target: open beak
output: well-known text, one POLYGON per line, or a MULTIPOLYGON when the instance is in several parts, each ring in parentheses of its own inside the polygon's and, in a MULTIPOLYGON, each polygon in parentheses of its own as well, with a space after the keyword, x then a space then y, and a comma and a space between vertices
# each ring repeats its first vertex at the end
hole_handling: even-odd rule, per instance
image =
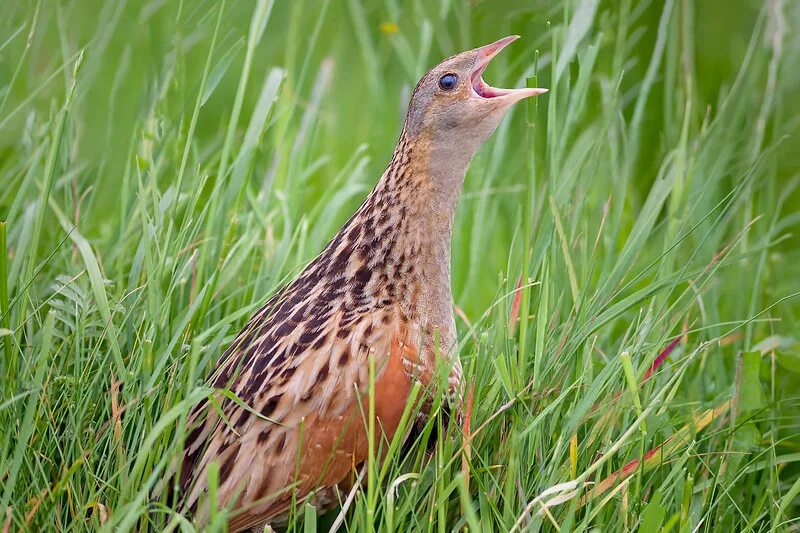
POLYGON ((478 97, 489 99, 495 98, 502 99, 503 103, 511 104, 525 98, 532 96, 537 96, 546 93, 548 89, 538 88, 526 88, 514 89, 496 88, 489 85, 483 80, 482 75, 489 62, 504 48, 509 44, 520 37, 517 35, 511 35, 492 43, 479 48, 475 49, 477 55, 471 76, 471 82, 474 93, 478 97))

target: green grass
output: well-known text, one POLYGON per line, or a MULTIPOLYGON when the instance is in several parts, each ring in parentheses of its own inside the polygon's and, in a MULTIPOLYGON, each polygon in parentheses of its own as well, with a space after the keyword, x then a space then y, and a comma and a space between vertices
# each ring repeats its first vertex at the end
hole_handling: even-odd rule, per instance
MULTIPOLYGON (((426 430, 442 425, 445 436, 432 456, 418 442, 403 459, 393 443, 386 463, 371 462, 339 531, 460 530, 796 531, 800 525, 800 238, 800 142, 799 6, 790 1, 711 1, 398 1, 220 2, 90 0, 54 2, 28 0, 5 5, 0 30, 0 332, 3 377, 0 404, 0 518, 10 530, 161 530, 164 525, 191 531, 191 524, 151 497, 150 492, 180 448, 186 413, 204 395, 203 378, 253 310, 318 252, 355 209, 383 170, 399 131, 410 89, 426 68, 445 56, 516 32, 524 36, 493 63, 486 78, 498 85, 539 84, 551 92, 515 110, 476 157, 468 174, 454 230, 453 281, 465 374, 474 391, 468 434, 434 416, 426 430), (681 341, 647 380, 646 376, 657 355, 677 337, 681 341)), ((325 530, 338 513, 316 519, 314 510, 298 503, 291 531, 325 530)), ((223 509, 209 529, 223 529, 223 509)))

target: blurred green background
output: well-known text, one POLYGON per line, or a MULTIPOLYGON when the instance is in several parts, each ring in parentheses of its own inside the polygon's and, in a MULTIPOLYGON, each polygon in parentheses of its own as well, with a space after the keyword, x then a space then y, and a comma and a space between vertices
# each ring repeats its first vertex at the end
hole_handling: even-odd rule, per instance
MULTIPOLYGON (((375 1, 275 1, 267 30, 256 49, 250 74, 253 84, 259 84, 271 67, 282 66, 288 72, 284 91, 299 107, 286 113, 301 114, 310 101, 322 61, 330 59, 330 78, 317 102, 320 118, 307 139, 313 150, 309 157, 329 158, 308 186, 324 187, 362 144, 371 158, 362 178, 365 186, 378 178, 395 145, 411 88, 425 71, 443 57, 515 33, 523 37, 498 59, 512 66, 502 78, 493 64, 485 78, 496 85, 512 84, 531 71, 532 49, 540 49, 540 85, 548 86, 550 51, 549 21, 557 25, 571 9, 552 1, 375 1)), ((0 131, 0 148, 9 154, 32 111, 45 113, 64 96, 70 76, 68 67, 54 77, 53 72, 81 48, 88 47, 76 103, 81 120, 77 159, 96 173, 94 204, 102 209, 116 193, 130 152, 131 132, 141 127, 142 114, 158 90, 166 93, 155 128, 175 128, 177 116, 190 114, 217 13, 217 2, 87 0, 79 2, 42 2, 36 30, 30 41, 29 57, 5 99, 4 113, 14 110, 0 131)), ((693 71, 696 81, 695 106, 713 111, 736 78, 764 3, 756 0, 676 2, 674 18, 689 18, 695 31, 688 35, 694 54, 680 56, 676 46, 671 60, 679 62, 678 72, 693 71)), ((243 47, 254 6, 253 1, 228 1, 217 45, 217 84, 199 116, 196 132, 199 150, 211 150, 226 127, 244 58, 243 47)), ((630 2, 632 36, 628 58, 619 81, 622 97, 632 101, 650 62, 663 1, 630 2)), ((786 134, 794 131, 800 107, 796 98, 786 97, 800 92, 800 77, 790 68, 800 37, 788 27, 783 36, 784 54, 777 91, 786 134)), ((642 151, 663 150, 671 132, 663 117, 664 84, 681 82, 658 73, 644 120, 642 151)), ((600 2, 591 32, 600 38, 599 68, 611 69, 618 2, 600 2)), ((1 33, 9 39, 30 17, 37 3, 29 0, 8 3, 1 33)), ((800 170, 800 144, 794 136, 782 142, 776 162, 779 175, 787 179, 800 170)), ((10 80, 26 45, 26 29, 10 41, 0 54, 0 80, 10 80)), ((649 188, 661 161, 643 157, 637 160, 637 183, 642 194, 649 188)), ((257 100, 257 90, 245 92, 242 128, 257 100)), ((781 3, 787 21, 796 20, 797 4, 781 3)), ((340 221, 361 200, 353 198, 337 217, 340 221)), ((289 138, 299 125, 292 122, 284 134, 289 138)), ((592 106, 602 105, 598 94, 589 97, 592 106)), ((510 217, 496 228, 502 232, 511 222, 510 217)), ((523 172, 521 167, 511 164, 511 172, 523 172)), ((767 141, 776 131, 768 126, 767 141)), ((669 31, 681 32, 676 23, 669 31)), ((543 129, 547 117, 540 114, 543 129)))
MULTIPOLYGON (((467 177, 453 235, 453 289, 467 377, 476 384, 475 422, 488 428, 474 446, 472 498, 486 530, 510 528, 533 495, 584 472, 609 476, 614 468, 591 469, 619 437, 624 443, 612 460, 615 469, 665 441, 701 411, 742 395, 749 399, 718 420, 628 492, 584 513, 576 504, 554 509, 558 523, 623 531, 661 521, 683 530, 795 529, 800 451, 800 355, 796 341, 800 315, 800 98, 800 2, 785 0, 368 1, 16 0, 4 3, 0 20, 0 222, 6 221, 7 244, 0 272, 4 403, 0 404, 2 504, 16 528, 159 528, 145 497, 181 437, 170 414, 201 388, 203 378, 252 310, 323 247, 376 183, 392 153, 415 81, 442 58, 516 33, 522 37, 492 62, 484 77, 495 86, 522 86, 530 76, 550 93, 514 110, 475 159, 467 177), (631 352, 639 379, 668 340, 689 333, 669 364, 641 390, 645 409, 663 400, 669 412, 646 413, 650 433, 629 441, 620 436, 638 417, 628 400, 612 404, 605 417, 577 415, 625 388, 618 354, 631 352), (513 290, 525 279, 521 329, 508 325, 513 290), (134 408, 120 421, 110 397, 134 408), (743 353, 766 356, 747 370, 743 353), (570 457, 569 438, 579 441, 580 454, 570 457), (543 392, 563 383, 565 391, 552 398, 543 392), (500 418, 492 414, 514 400, 519 402, 500 418), (100 503, 114 518, 98 518, 100 503)), ((457 469, 418 460, 419 484, 398 496, 398 517, 405 527, 462 526, 466 498, 437 492, 461 479, 457 469)), ((358 498, 350 530, 365 529, 358 498)))
MULTIPOLYGON (((553 1, 306 1, 274 1, 266 33, 256 47, 249 78, 255 87, 275 65, 287 69, 283 93, 296 106, 273 118, 281 124, 266 141, 286 147, 301 126, 299 117, 311 105, 318 116, 303 141, 308 144, 308 160, 325 159, 291 205, 298 217, 362 145, 370 162, 355 179, 362 187, 372 186, 388 161, 402 123, 410 91, 423 72, 443 57, 516 33, 523 37, 487 70, 486 79, 498 86, 517 83, 532 72, 533 49, 540 50, 540 86, 549 86, 551 47, 549 24, 560 24, 576 7, 553 1), (330 60, 329 69, 319 71, 324 60, 330 60), (323 82, 324 90, 313 92, 323 82)), ((36 10, 35 1, 11 1, 0 25, 7 42, 0 56, 0 81, 9 82, 17 69, 17 57, 28 56, 10 88, 4 82, 4 126, 0 130, 0 151, 10 158, 32 112, 46 113, 63 97, 70 81, 69 67, 54 72, 85 46, 87 50, 75 106, 81 119, 73 160, 91 172, 91 202, 84 213, 92 236, 103 230, 102 213, 119 192, 119 181, 131 159, 132 132, 156 136, 169 129, 183 128, 192 110, 218 10, 216 2, 86 0, 78 2, 43 2, 38 10, 37 30, 26 44, 27 22, 36 10), (143 116, 161 92, 153 124, 142 124, 143 116)), ((664 62, 677 62, 677 78, 657 71, 642 124, 641 154, 663 151, 679 134, 671 118, 676 111, 664 90, 677 91, 682 73, 694 76, 693 110, 699 120, 705 107, 712 115, 735 80, 760 15, 762 24, 769 24, 762 1, 676 1, 669 33, 672 37, 664 62), (681 35, 681 22, 694 28, 690 35, 681 35), (691 47, 692 55, 680 52, 678 42, 691 47)), ((195 133, 198 152, 217 149, 229 118, 244 58, 244 43, 255 5, 250 1, 228 1, 212 64, 215 87, 202 107, 195 133)), ((783 56, 774 93, 782 126, 765 128, 765 143, 777 135, 792 135, 781 142, 773 161, 780 180, 788 180, 800 170, 800 144, 794 134, 800 115, 800 103, 790 95, 800 92, 800 77, 790 67, 799 47, 800 37, 786 27, 782 34, 783 56)), ((627 2, 631 37, 623 72, 608 74, 603 83, 619 84, 622 99, 632 103, 654 52, 663 1, 627 2)), ((597 61, 599 72, 612 72, 618 2, 599 2, 591 30, 601 47, 597 61)), ((513 194, 503 194, 496 249, 485 255, 487 272, 499 272, 506 266, 506 252, 518 206, 513 194)), ((660 158, 637 157, 634 186, 642 198, 659 170, 660 158)), ((483 283, 470 289, 486 291, 466 304, 474 313, 487 307, 497 288, 483 283)), ((253 88, 244 93, 241 127, 245 127, 259 94, 253 88)), ((334 222, 343 222, 361 200, 357 194, 332 214, 334 222)), ((588 96, 587 121, 597 116, 603 103, 598 90, 588 96)), ((524 173, 523 158, 509 157, 504 169, 512 175, 524 173)), ((780 3, 786 25, 797 19, 796 2, 780 3)), ((8 205, 16 190, 14 182, 0 197, 0 207, 8 205)), ((274 146, 266 144, 260 152, 265 165, 274 146)), ((465 286, 459 269, 454 270, 456 288, 465 286)), ((797 237, 783 243, 785 250, 797 249, 797 237)), ((477 190, 481 184, 467 181, 466 191, 477 190)), ((547 115, 539 114, 541 129, 547 129, 547 115)), ((628 104, 623 111, 629 119, 634 107, 628 104)), ((769 39, 771 28, 759 39, 769 39)), ((790 202, 800 202, 796 191, 790 202)), ((577 61, 569 67, 577 74, 577 61)))

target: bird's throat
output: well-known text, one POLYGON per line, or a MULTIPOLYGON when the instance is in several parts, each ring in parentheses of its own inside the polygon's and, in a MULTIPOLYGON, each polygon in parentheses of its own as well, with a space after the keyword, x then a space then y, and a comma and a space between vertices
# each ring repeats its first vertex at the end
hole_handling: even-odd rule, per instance
POLYGON ((452 225, 465 172, 475 150, 454 150, 420 137, 410 138, 404 134, 399 141, 389 165, 376 186, 358 210, 303 275, 310 281, 319 280, 320 291, 332 294, 342 294, 346 311, 365 313, 372 309, 397 308, 416 331, 425 336, 438 330, 440 346, 447 351, 454 346, 456 333, 453 315, 450 268, 452 225))
MULTIPOLYGON (((373 271, 373 280, 377 275, 396 286, 395 296, 403 310, 413 319, 434 325, 448 337, 454 337, 455 331, 452 314, 452 295, 450 282, 452 226, 465 174, 474 150, 458 150, 421 138, 411 139, 403 135, 399 141, 389 165, 378 184, 346 227, 361 225, 363 229, 363 240, 370 243, 371 254, 367 264, 373 271)), ((448 339, 448 344, 456 339, 448 339)))

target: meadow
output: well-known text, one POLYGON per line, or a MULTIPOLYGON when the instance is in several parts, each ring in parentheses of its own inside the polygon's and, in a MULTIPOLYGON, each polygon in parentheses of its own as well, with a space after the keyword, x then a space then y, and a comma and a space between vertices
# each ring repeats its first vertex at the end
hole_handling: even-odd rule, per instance
MULTIPOLYGON (((19 0, 4 4, 0 25, 0 519, 4 531, 194 531, 191 521, 154 496, 152 490, 181 449, 188 409, 212 392, 203 380, 250 314, 316 255, 359 205, 385 168, 399 133, 410 92, 425 70, 447 56, 515 33, 523 36, 492 62, 484 78, 494 86, 546 86, 550 93, 516 107, 477 155, 467 176, 455 223, 452 274, 462 362, 470 392, 464 425, 434 415, 425 430, 442 434, 435 451, 427 453, 423 435, 403 456, 393 446, 385 462, 371 461, 369 480, 352 493, 345 509, 317 517, 314 508, 299 501, 288 531, 494 531, 797 531, 800 527, 800 114, 800 3, 783 0, 498 0, 221 0, 19 0)), ((207 530, 225 530, 225 510, 219 508, 207 530)))

